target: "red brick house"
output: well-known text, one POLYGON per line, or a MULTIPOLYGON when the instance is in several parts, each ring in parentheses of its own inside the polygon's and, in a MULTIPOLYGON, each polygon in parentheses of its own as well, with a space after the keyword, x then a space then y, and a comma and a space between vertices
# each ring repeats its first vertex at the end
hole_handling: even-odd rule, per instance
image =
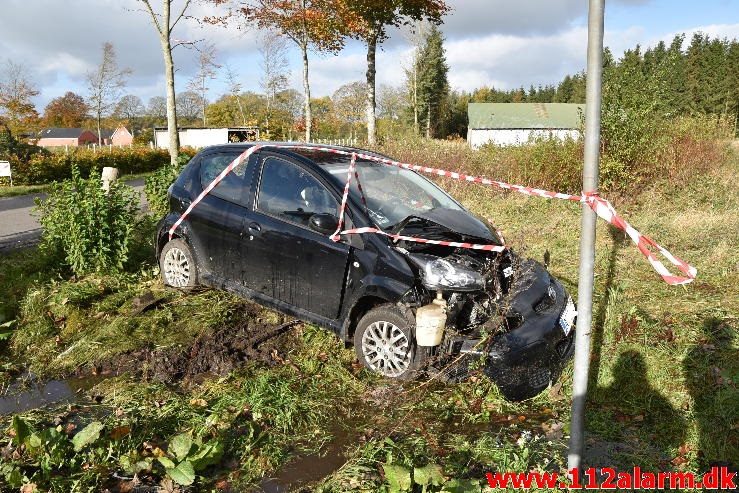
POLYGON ((97 143, 97 136, 93 132, 79 128, 48 128, 40 131, 38 135, 38 140, 35 144, 42 147, 77 146, 82 146, 97 143))

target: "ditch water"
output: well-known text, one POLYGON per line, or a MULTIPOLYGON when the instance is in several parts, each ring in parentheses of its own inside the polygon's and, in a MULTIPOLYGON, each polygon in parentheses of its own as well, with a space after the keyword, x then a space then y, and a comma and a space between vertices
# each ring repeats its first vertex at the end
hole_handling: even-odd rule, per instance
POLYGON ((346 429, 339 429, 334 431, 332 440, 321 453, 309 454, 296 457, 276 472, 275 476, 263 479, 255 491, 261 493, 286 493, 320 480, 340 469, 346 462, 347 458, 344 453, 347 448, 357 444, 358 438, 361 434, 361 427, 350 426, 346 429))
POLYGON ((73 378, 62 380, 52 380, 44 382, 39 382, 31 375, 25 375, 9 385, 5 391, 0 395, 0 415, 7 415, 55 405, 78 401, 81 393, 92 388, 101 378, 73 378))

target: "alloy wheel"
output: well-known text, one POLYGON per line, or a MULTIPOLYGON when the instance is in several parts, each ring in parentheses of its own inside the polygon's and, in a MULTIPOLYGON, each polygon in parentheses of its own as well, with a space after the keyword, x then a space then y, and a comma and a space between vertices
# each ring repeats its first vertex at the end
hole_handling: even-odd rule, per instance
POLYGON ((186 287, 190 279, 190 265, 186 255, 181 249, 174 247, 167 250, 164 260, 164 276, 168 284, 175 287, 186 287))
POLYGON ((391 322, 383 321, 377 321, 369 325, 362 336, 361 348, 368 366, 374 371, 388 377, 396 377, 401 375, 409 369, 411 363, 410 342, 404 332, 391 322))

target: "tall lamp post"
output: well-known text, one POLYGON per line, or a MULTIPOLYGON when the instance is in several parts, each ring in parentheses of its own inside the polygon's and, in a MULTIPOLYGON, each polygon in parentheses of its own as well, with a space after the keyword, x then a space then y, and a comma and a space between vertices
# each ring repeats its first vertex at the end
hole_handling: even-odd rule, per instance
MULTIPOLYGON (((597 217, 595 212, 584 202, 582 206, 578 292, 578 312, 576 328, 572 409, 571 416, 570 444, 568 456, 568 470, 580 468, 583 449, 584 427, 584 418, 590 359, 590 348, 595 251, 596 223, 597 217)), ((598 185, 600 142, 602 79, 603 40, 605 0, 589 0, 587 64, 584 163, 583 178, 583 193, 597 191, 598 185)))

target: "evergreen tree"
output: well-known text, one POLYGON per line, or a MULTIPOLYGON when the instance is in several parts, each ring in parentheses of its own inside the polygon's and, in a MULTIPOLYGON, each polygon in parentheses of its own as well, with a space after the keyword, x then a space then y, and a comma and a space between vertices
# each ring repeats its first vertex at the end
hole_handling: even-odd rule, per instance
POLYGON ((418 102, 420 119, 425 129, 426 138, 433 137, 440 124, 440 118, 442 107, 448 96, 449 90, 447 77, 449 68, 447 64, 443 42, 443 36, 437 26, 433 25, 427 35, 418 57, 416 69, 418 76, 418 102))

